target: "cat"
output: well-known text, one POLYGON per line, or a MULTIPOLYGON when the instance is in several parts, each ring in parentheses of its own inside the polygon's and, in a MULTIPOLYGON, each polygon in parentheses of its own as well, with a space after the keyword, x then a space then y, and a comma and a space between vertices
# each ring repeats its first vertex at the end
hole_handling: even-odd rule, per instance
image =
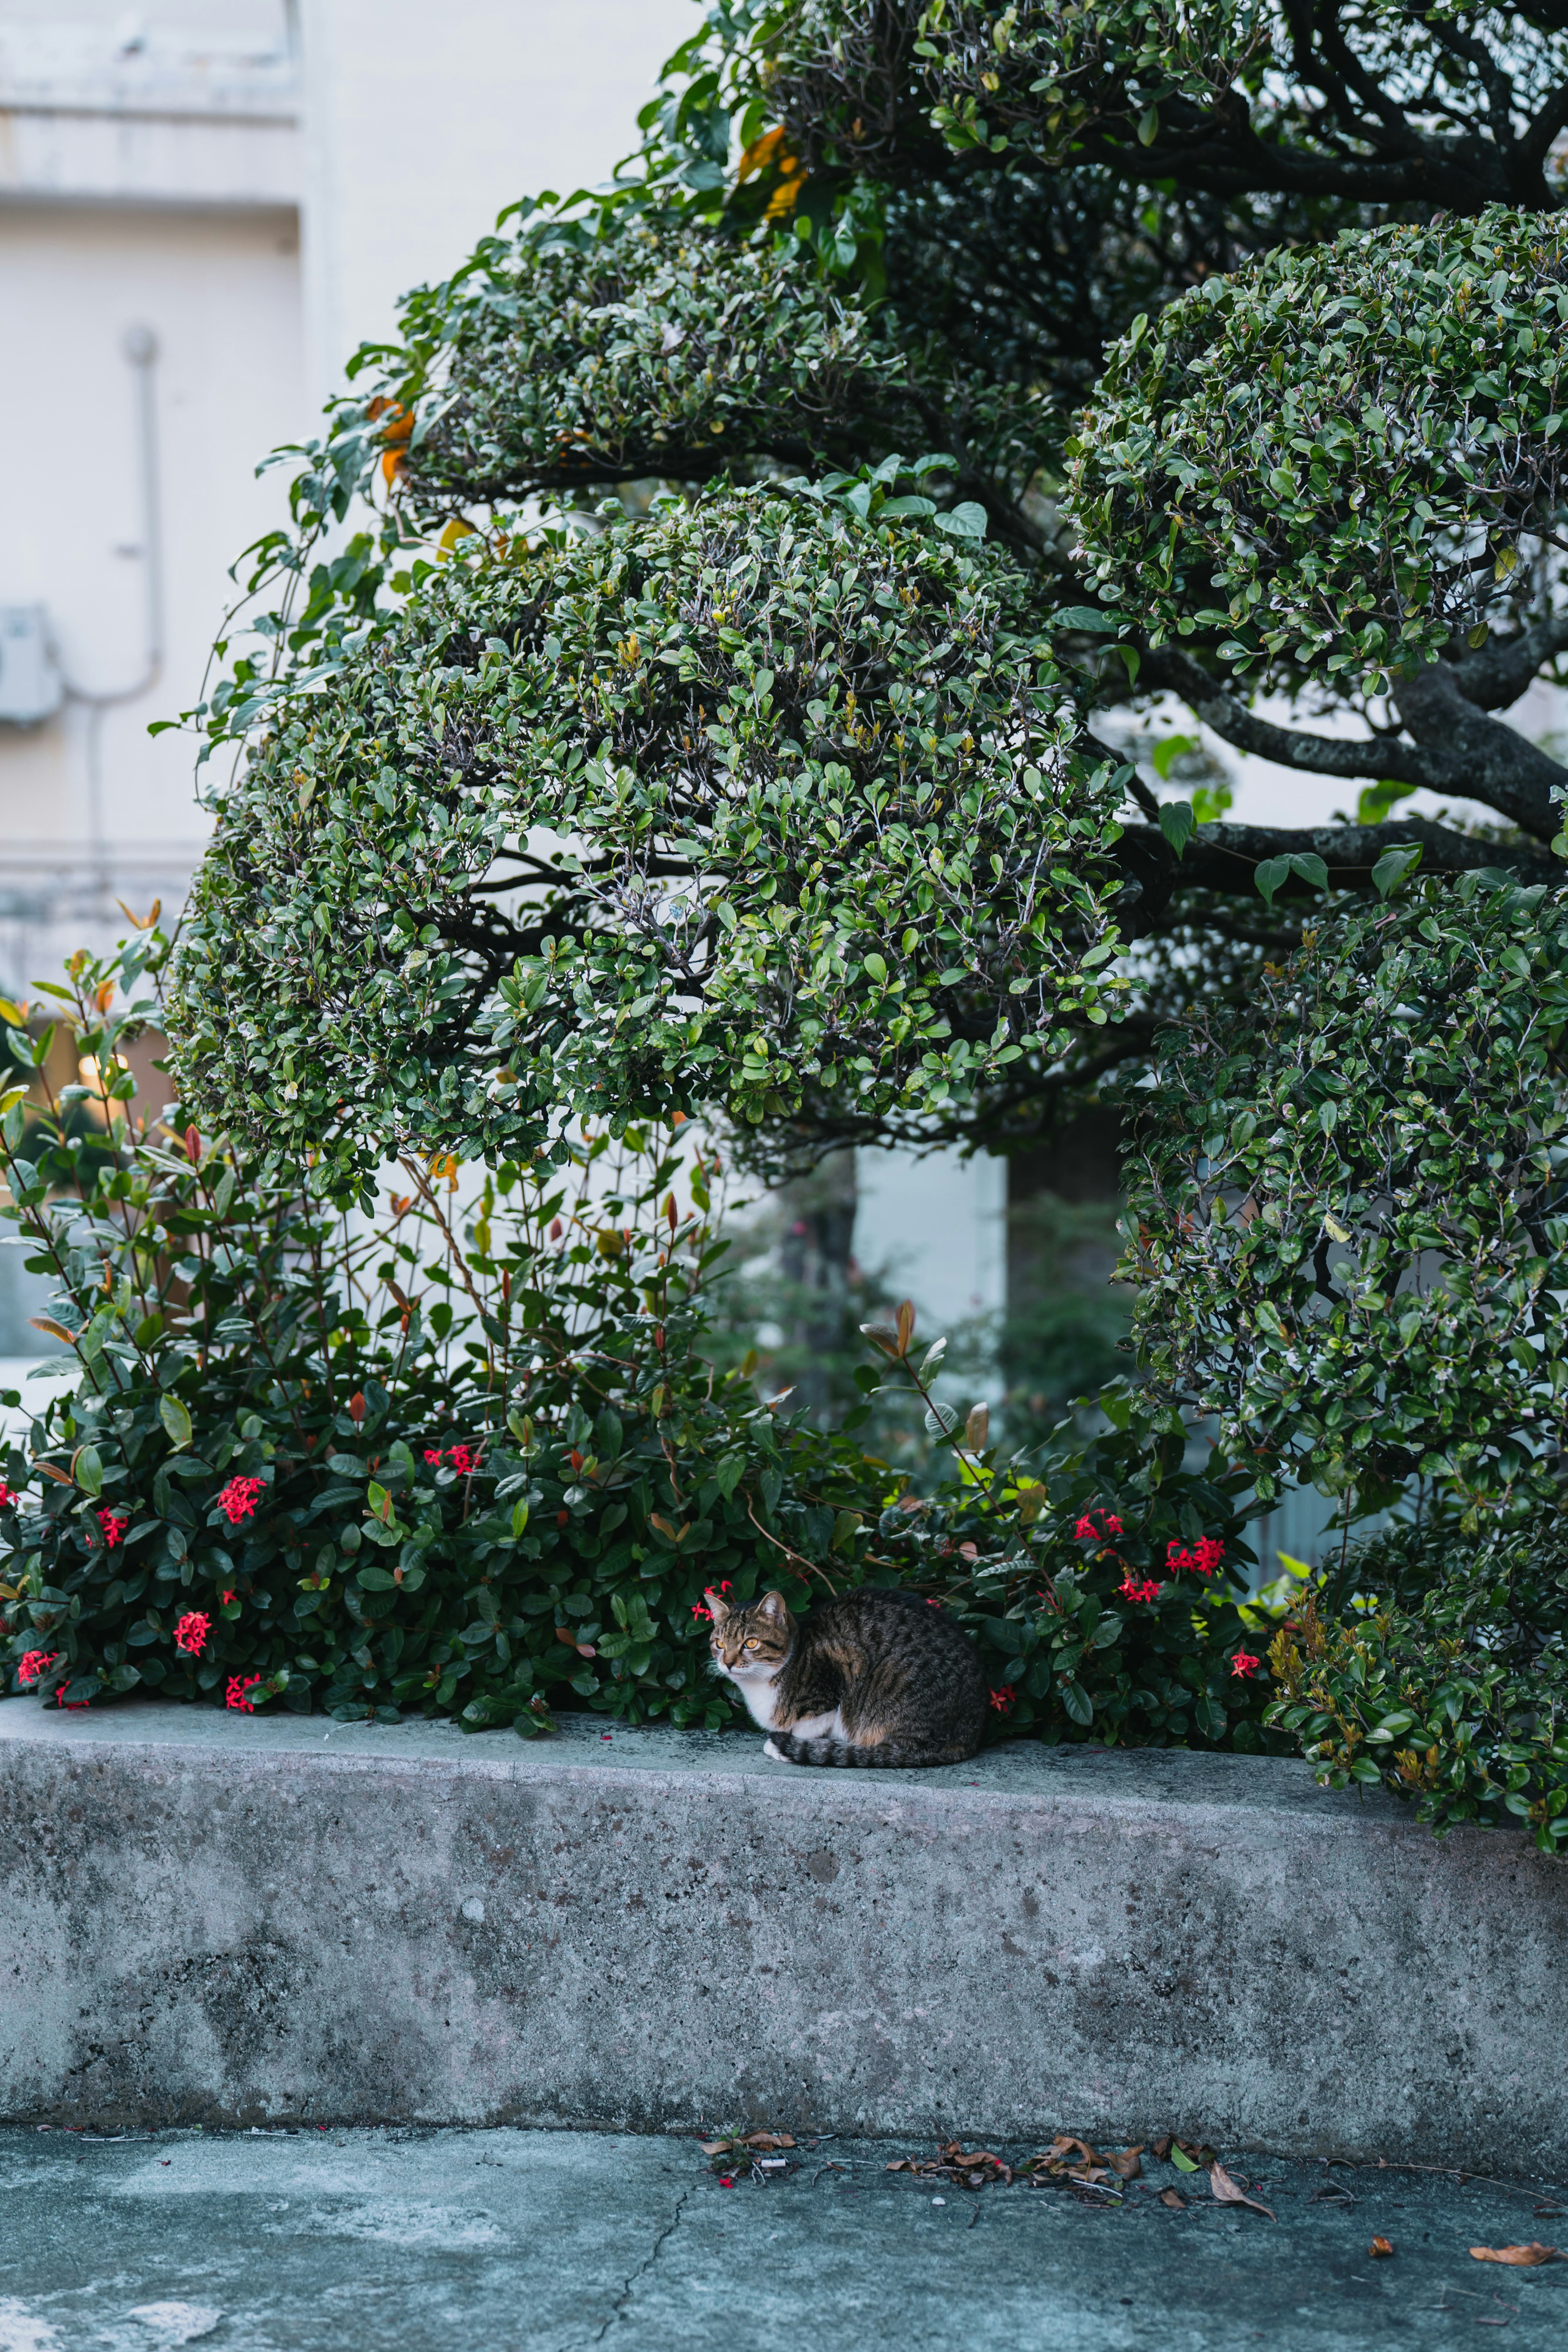
POLYGON ((819 1766, 923 1767, 962 1762, 977 1752, 985 1721, 986 1691, 975 1651, 962 1632, 921 1597, 894 1589, 867 1587, 817 1603, 805 1617, 795 1617, 777 1590, 748 1604, 733 1605, 710 1593, 714 1669, 738 1687, 754 1721, 771 1733, 763 1752, 777 1760, 819 1766))

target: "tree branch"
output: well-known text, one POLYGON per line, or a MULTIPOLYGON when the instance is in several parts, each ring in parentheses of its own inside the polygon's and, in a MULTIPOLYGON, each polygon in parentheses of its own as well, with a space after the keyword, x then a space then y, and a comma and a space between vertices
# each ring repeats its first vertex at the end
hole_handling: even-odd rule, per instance
POLYGON ((1201 887, 1231 896, 1254 896, 1256 867, 1267 859, 1309 853, 1322 858, 1335 890, 1370 891, 1372 869, 1385 850, 1420 845, 1423 872, 1454 874, 1496 866, 1525 883, 1561 883, 1566 872, 1561 861, 1532 846, 1476 840, 1420 817, 1376 825, 1334 825, 1297 829, 1221 823, 1202 824, 1192 835, 1179 862, 1155 827, 1128 826, 1116 851, 1144 891, 1140 916, 1147 919, 1158 911, 1148 877, 1163 872, 1166 902, 1176 893, 1201 887))
MULTIPOLYGON (((1388 737, 1338 739, 1284 727, 1262 719, 1227 692, 1194 657, 1176 648, 1162 647, 1145 656, 1140 681, 1180 693, 1203 723, 1232 746, 1292 770, 1346 779, 1386 780, 1479 801, 1541 841, 1551 841, 1563 819, 1553 792, 1568 791, 1568 771, 1487 711, 1462 690, 1470 667, 1438 661, 1399 687, 1396 698, 1400 717, 1415 743, 1388 737)), ((1506 648, 1499 648, 1489 668, 1480 656, 1474 674, 1487 692, 1505 700, 1511 673, 1506 648)), ((1542 659, 1559 643, 1568 646, 1568 624, 1542 624, 1542 659)))
POLYGON ((1168 646, 1145 654, 1139 683, 1166 688, 1182 696, 1203 723, 1238 750, 1256 754, 1287 768, 1349 780, 1393 780, 1427 790, 1458 789, 1452 780, 1441 774, 1428 751, 1388 739, 1340 739, 1280 726, 1260 717, 1226 691, 1194 657, 1168 646))
POLYGON ((1568 648, 1568 614, 1543 622, 1510 638, 1497 640, 1450 665, 1453 677, 1463 698, 1481 710, 1491 710, 1508 707, 1523 694, 1545 661, 1568 648))
POLYGON ((1399 686, 1396 698, 1400 716, 1440 776, 1435 789, 1457 792, 1487 803, 1539 841, 1550 841, 1562 827, 1563 811, 1553 793, 1568 790, 1568 770, 1466 698, 1451 665, 1439 661, 1399 686))

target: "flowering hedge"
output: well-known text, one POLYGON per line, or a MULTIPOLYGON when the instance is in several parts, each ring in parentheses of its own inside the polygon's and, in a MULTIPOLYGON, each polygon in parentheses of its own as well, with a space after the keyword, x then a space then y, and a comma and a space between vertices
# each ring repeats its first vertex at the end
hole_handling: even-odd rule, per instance
MULTIPOLYGON (((68 1708, 148 1690, 248 1711, 269 1706, 392 1718, 409 1708, 534 1731, 558 1704, 713 1726, 733 1719, 732 1694, 708 1673, 706 1591, 781 1589, 793 1606, 863 1580, 906 1582, 954 1613, 978 1643, 998 1732, 1257 1746, 1267 1689, 1233 1570, 1248 1562, 1236 1476, 1185 1469, 1186 1434, 1107 1399, 1123 1425, 1087 1444, 1067 1439, 1027 1469, 992 1445, 983 1405, 963 1420, 932 1391, 942 1343, 915 1356, 911 1315, 870 1335, 882 1363, 857 1381, 925 1415, 940 1460, 925 1494, 856 1443, 869 1402, 830 1433, 704 1359, 706 1304, 725 1245, 714 1228, 708 1161, 678 1171, 666 1130, 595 1136, 554 1162, 500 1163, 460 1210, 454 1164, 413 1160, 378 1215, 352 1222, 307 1191, 269 1184, 184 1118, 135 1131, 122 1047, 159 1010, 165 943, 152 933, 105 962, 73 958, 62 1011, 94 1080, 32 1122, 14 1089, 0 1126, 15 1222, 59 1289, 48 1327, 77 1353, 81 1376, 8 1451, 0 1501, 0 1592, 14 1688, 68 1708), (68 1131, 84 1101, 114 1133, 68 1131)), ((50 1041, 16 1024, 17 1049, 42 1072, 50 1041)))

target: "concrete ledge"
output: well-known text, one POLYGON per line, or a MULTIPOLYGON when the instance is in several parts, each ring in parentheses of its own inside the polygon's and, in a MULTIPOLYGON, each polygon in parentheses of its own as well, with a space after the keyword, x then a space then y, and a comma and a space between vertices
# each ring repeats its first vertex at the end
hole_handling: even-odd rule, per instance
POLYGON ((836 2131, 1137 2134, 1172 2128, 1233 2144, 1550 2173, 1568 2168, 1568 1870, 1511 1832, 1461 1832, 1437 1843, 1390 1800, 1320 1792, 1301 1764, 1019 1745, 929 1774, 804 1771, 767 1762, 757 1736, 615 1731, 587 1719, 535 1746, 433 1726, 325 1727, 319 1717, 252 1721, 148 1703, 99 1717, 52 1717, 19 1700, 0 1703, 0 2110, 10 2119, 106 2125, 308 2121, 580 2124, 666 2131, 737 2118, 836 2131))

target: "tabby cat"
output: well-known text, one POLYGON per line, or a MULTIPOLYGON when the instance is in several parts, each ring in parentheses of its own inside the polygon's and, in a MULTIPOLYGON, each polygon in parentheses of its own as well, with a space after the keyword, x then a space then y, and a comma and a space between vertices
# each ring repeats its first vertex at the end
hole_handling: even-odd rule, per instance
POLYGON ((806 1617, 797 1618, 776 1590, 748 1604, 731 1605, 710 1594, 714 1669, 737 1685, 755 1722, 771 1733, 763 1752, 779 1760, 811 1765, 897 1768, 949 1764, 967 1759, 978 1747, 985 1717, 986 1692, 975 1651, 964 1634, 935 1607, 903 1591, 868 1587, 817 1603, 806 1617))

